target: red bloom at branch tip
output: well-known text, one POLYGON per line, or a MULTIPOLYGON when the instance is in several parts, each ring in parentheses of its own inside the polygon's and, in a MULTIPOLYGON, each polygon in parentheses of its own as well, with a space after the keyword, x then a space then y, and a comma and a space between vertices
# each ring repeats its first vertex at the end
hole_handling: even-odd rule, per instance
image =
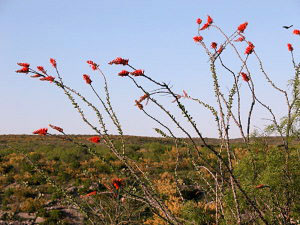
POLYGON ((60 127, 49 124, 49 126, 53 129, 57 130, 58 132, 63 133, 63 129, 60 127))
POLYGON ((29 77, 36 78, 41 77, 41 75, 40 74, 36 74, 29 77))
POLYGON ((246 73, 242 72, 241 73, 242 79, 247 82, 250 80, 250 79, 246 73))
POLYGON ((124 184, 123 185, 123 180, 119 178, 116 178, 112 180, 112 185, 116 188, 114 189, 119 190, 124 184))
POLYGON ((91 80, 89 75, 84 74, 83 77, 83 78, 87 84, 91 84, 92 82, 92 80, 91 80))
POLYGON ((94 195, 98 194, 97 193, 97 191, 93 191, 85 195, 82 195, 79 197, 83 198, 84 197, 88 197, 94 195))
POLYGON ((16 71, 16 73, 28 73, 29 71, 29 67, 24 67, 16 71))
POLYGON ((46 74, 46 72, 43 66, 37 66, 37 69, 41 72, 45 74, 46 74))
POLYGON ((143 109, 143 105, 137 100, 135 100, 136 105, 135 103, 135 105, 141 110, 143 109))
POLYGON ((201 36, 197 36, 193 37, 194 41, 197 42, 201 42, 203 39, 203 37, 201 36))
POLYGON ((88 138, 88 141, 95 143, 99 143, 101 139, 101 138, 97 136, 93 136, 93 137, 88 138))
POLYGON ((212 42, 211 44, 211 48, 216 49, 217 47, 217 43, 216 42, 212 42))
POLYGON ((207 29, 210 25, 211 24, 206 23, 198 30, 203 30, 207 29))
POLYGON ((240 37, 233 41, 237 42, 241 42, 245 40, 245 37, 241 35, 240 37))
POLYGON ((97 70, 97 69, 99 65, 98 65, 92 61, 90 60, 87 61, 87 62, 91 67, 93 70, 97 70))
POLYGON ((131 75, 136 76, 140 76, 144 75, 144 70, 139 69, 137 70, 136 70, 130 73, 131 75))
POLYGON ((207 18, 207 22, 210 26, 213 22, 213 20, 208 14, 207 18))
POLYGON ((56 60, 52 58, 50 58, 50 62, 55 69, 57 66, 56 60))
POLYGON ((196 21, 196 22, 199 26, 202 22, 202 21, 199 17, 196 21))
POLYGON ((24 67, 30 67, 30 64, 26 63, 17 63, 17 65, 24 67))
POLYGON ((55 78, 52 76, 48 76, 40 78, 41 81, 50 81, 52 83, 53 82, 55 78))
POLYGON ((287 44, 288 50, 292 52, 293 50, 293 46, 289 43, 287 44))
POLYGON ((125 70, 123 70, 117 74, 122 77, 130 75, 129 74, 129 72, 125 70))
POLYGON ((300 30, 295 29, 293 32, 293 34, 298 35, 300 35, 300 30))
POLYGON ((143 97, 142 95, 138 101, 140 103, 146 99, 148 99, 150 97, 149 94, 144 94, 143 97))
POLYGON ((249 54, 248 55, 252 53, 254 51, 254 47, 255 47, 252 42, 248 42, 248 46, 245 51, 245 54, 249 54))
POLYGON ((224 45, 220 45, 219 49, 217 51, 218 54, 221 54, 224 49, 223 46, 224 45))
POLYGON ((248 22, 246 22, 244 23, 239 25, 238 28, 237 28, 239 32, 243 33, 246 28, 248 24, 248 22))
POLYGON ((36 134, 44 136, 47 134, 48 129, 46 128, 42 128, 37 130, 36 130, 32 133, 35 134, 36 134))
POLYGON ((117 58, 108 63, 108 64, 113 65, 111 64, 122 65, 128 65, 128 63, 129 59, 124 59, 120 57, 117 57, 117 58))

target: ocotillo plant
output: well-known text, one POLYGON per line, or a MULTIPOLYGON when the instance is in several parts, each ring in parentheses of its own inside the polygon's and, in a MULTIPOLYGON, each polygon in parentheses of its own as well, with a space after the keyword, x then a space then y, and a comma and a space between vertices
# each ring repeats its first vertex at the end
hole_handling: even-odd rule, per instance
MULTIPOLYGON (((175 141, 176 161, 173 178, 176 189, 176 194, 181 210, 174 210, 161 194, 154 182, 153 178, 126 151, 126 141, 121 124, 111 102, 107 78, 100 65, 90 60, 86 61, 92 70, 98 73, 104 82, 104 97, 97 92, 90 75, 84 74, 83 79, 92 90, 101 104, 101 109, 76 90, 68 86, 63 80, 55 60, 49 59, 57 77, 50 75, 41 65, 34 69, 27 63, 17 63, 23 67, 15 72, 33 75, 29 77, 50 82, 63 91, 80 115, 82 119, 97 135, 88 139, 95 144, 104 143, 124 167, 124 171, 115 171, 113 165, 108 165, 120 178, 114 179, 106 197, 101 199, 99 205, 85 206, 75 203, 83 214, 90 219, 90 223, 117 224, 134 224, 133 217, 147 208, 151 211, 156 224, 243 224, 247 223, 260 224, 290 224, 300 217, 298 210, 300 202, 297 186, 300 182, 297 173, 299 155, 292 145, 293 140, 299 138, 300 105, 299 94, 299 82, 300 64, 295 62, 293 46, 289 43, 287 46, 295 73, 290 81, 291 94, 273 82, 256 50, 255 44, 246 35, 247 22, 240 24, 229 36, 208 16, 204 25, 199 17, 196 21, 198 34, 193 39, 196 44, 202 47, 208 58, 213 85, 212 89, 215 96, 215 102, 211 103, 189 95, 187 90, 177 94, 169 84, 155 80, 142 69, 138 69, 120 56, 108 63, 112 65, 120 65, 128 68, 119 72, 120 79, 126 79, 144 94, 134 102, 138 109, 159 126, 155 131, 164 137, 175 141), (208 218, 200 219, 191 212, 184 211, 189 203, 184 191, 180 174, 177 172, 184 154, 187 158, 188 162, 192 167, 195 175, 194 181, 204 190, 208 202, 213 203, 213 214, 208 218), (264 144, 258 145, 251 133, 253 112, 256 106, 270 115, 270 124, 265 131, 278 135, 283 143, 274 149, 264 144), (194 121, 193 116, 197 112, 189 112, 185 104, 188 100, 197 103, 212 113, 216 126, 220 144, 217 146, 208 144, 202 133, 201 121, 194 121), (283 95, 286 115, 283 119, 277 117, 269 104, 264 102, 256 91, 255 77, 262 77, 270 89, 278 92, 283 95), (237 128, 243 141, 243 154, 248 157, 243 158, 231 141, 231 127, 237 128), (161 100, 160 96, 171 97, 178 110, 186 121, 184 124, 161 100), (116 144, 106 125, 104 118, 105 113, 117 129, 121 142, 120 146, 116 144), (92 109, 98 119, 98 124, 93 124, 84 112, 78 100, 92 109), (205 40, 205 33, 215 29, 224 41, 217 44, 215 40, 205 40), (167 117, 168 121, 162 120, 157 113, 146 110, 148 101, 167 117), (264 178, 265 174, 276 167, 277 163, 277 168, 273 175, 280 180, 279 185, 268 178, 264 178), (231 68, 224 54, 228 50, 232 51, 229 61, 236 60, 239 69, 231 68), (224 91, 220 80, 225 77, 232 82, 228 93, 224 91), (184 134, 184 138, 178 138, 169 124, 173 124, 184 134), (263 156, 267 161, 273 157, 273 162, 268 165, 263 165, 256 159, 263 156), (249 58, 256 60, 260 72, 249 66, 249 58), (251 100, 246 113, 242 109, 247 102, 245 98, 247 90, 251 100), (142 82, 150 82, 153 86, 152 90, 148 90, 142 82), (111 210, 103 205, 103 201, 110 202, 111 210), (193 138, 190 127, 197 136, 193 138), (245 85, 247 89, 241 89, 241 85, 245 85), (195 139, 200 139, 201 145, 195 139), (270 170, 263 170, 264 166, 270 170), (98 211, 94 209, 98 206, 98 211), (140 211, 135 208, 140 207, 140 211)), ((76 143, 89 153, 108 164, 103 157, 87 144, 77 142, 63 132, 62 128, 50 125, 63 135, 57 137, 76 143)), ((34 132, 34 134, 49 135, 48 130, 44 128, 34 132)), ((292 35, 300 35, 300 30, 294 30, 292 35)), ((87 196, 96 195, 96 192, 91 192, 87 196)))

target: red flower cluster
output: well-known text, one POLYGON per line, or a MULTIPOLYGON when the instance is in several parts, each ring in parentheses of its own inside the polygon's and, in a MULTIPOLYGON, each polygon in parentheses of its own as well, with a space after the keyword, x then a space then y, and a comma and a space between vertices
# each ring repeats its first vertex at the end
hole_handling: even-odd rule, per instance
POLYGON ((101 138, 97 136, 93 136, 93 137, 88 138, 88 141, 95 143, 99 143, 101 139, 101 138))
POLYGON ((213 20, 208 14, 207 23, 211 25, 213 22, 213 20))
POLYGON ((293 46, 289 43, 287 44, 288 50, 292 52, 293 50, 293 46))
POLYGON ((146 99, 149 99, 150 95, 149 97, 149 94, 145 93, 147 94, 144 94, 143 97, 142 95, 138 101, 140 103, 146 99))
POLYGON ((216 49, 217 47, 217 43, 216 42, 212 42, 211 44, 211 48, 216 49))
POLYGON ((199 17, 196 21, 196 22, 199 26, 202 22, 202 21, 199 17))
POLYGON ((296 28, 293 32, 293 34, 298 35, 300 35, 300 30, 296 30, 296 28))
POLYGON ((52 58, 50 58, 50 62, 55 69, 57 67, 56 60, 52 58))
POLYGON ((93 81, 89 78, 91 77, 89 76, 85 74, 84 73, 83 78, 87 84, 91 84, 92 82, 93 81))
POLYGON ((144 75, 144 70, 139 69, 137 70, 136 70, 130 73, 131 75, 136 76, 140 76, 144 75))
POLYGON ((85 195, 82 195, 79 197, 83 198, 84 197, 88 197, 94 195, 98 194, 97 193, 97 191, 93 191, 85 195))
POLYGON ((117 74, 122 77, 130 75, 129 74, 129 72, 125 70, 123 70, 117 74))
POLYGON ((41 75, 40 74, 36 74, 29 77, 36 78, 41 77, 41 75))
POLYGON ((63 133, 63 129, 57 126, 56 126, 49 124, 49 126, 53 129, 57 130, 58 132, 63 133))
POLYGON ((143 105, 137 100, 135 100, 135 102, 136 104, 134 105, 138 106, 138 107, 141 111, 143 109, 143 105))
POLYGON ((120 57, 117 57, 117 58, 108 63, 108 64, 113 65, 111 64, 122 65, 128 65, 128 61, 130 61, 128 59, 124 59, 120 57))
POLYGON ((203 37, 201 36, 197 36, 193 37, 194 41, 197 42, 201 42, 203 39, 203 37))
POLYGON ((114 189, 119 190, 124 184, 123 185, 123 180, 119 178, 116 178, 112 180, 112 185, 116 188, 114 189))
POLYGON ((149 99, 150 95, 146 93, 147 94, 143 94, 145 95, 141 96, 139 100, 135 100, 135 102, 136 104, 134 105, 138 106, 138 107, 141 111, 143 108, 143 104, 142 106, 141 102, 147 99, 146 105, 147 104, 149 99))
POLYGON ((213 20, 208 14, 207 22, 198 30, 204 30, 208 28, 213 22, 213 20))
POLYGON ((45 136, 47 133, 48 129, 46 128, 42 128, 40 129, 39 129, 33 132, 33 134, 36 134, 45 136))
POLYGON ((93 70, 97 70, 98 66, 97 64, 90 60, 87 61, 87 62, 91 67, 93 70))
POLYGON ((248 24, 248 22, 246 22, 244 23, 239 25, 238 28, 237 28, 239 32, 243 33, 246 28, 248 24))
POLYGON ((218 48, 217 53, 221 54, 222 53, 224 49, 223 45, 220 45, 219 50, 218 48))
POLYGON ((255 47, 252 42, 248 42, 248 46, 245 51, 245 54, 249 54, 248 55, 252 53, 254 51, 254 47, 255 47))
POLYGON ((21 66, 23 67, 15 72, 19 73, 28 73, 29 71, 30 64, 26 63, 17 63, 17 65, 21 66))
POLYGON ((242 79, 247 82, 250 80, 250 79, 246 73, 242 72, 241 73, 242 79))
POLYGON ((29 68, 28 67, 24 67, 16 71, 18 73, 28 73, 29 72, 29 68))
POLYGON ((48 81, 53 82, 55 78, 52 76, 48 76, 40 78, 41 81, 48 81))
POLYGON ((44 74, 47 74, 43 66, 37 66, 37 69, 44 74))
POLYGON ((241 35, 240 36, 240 37, 233 41, 237 42, 241 42, 245 40, 245 37, 241 35))
POLYGON ((26 63, 17 63, 17 65, 24 67, 30 67, 30 64, 26 63))

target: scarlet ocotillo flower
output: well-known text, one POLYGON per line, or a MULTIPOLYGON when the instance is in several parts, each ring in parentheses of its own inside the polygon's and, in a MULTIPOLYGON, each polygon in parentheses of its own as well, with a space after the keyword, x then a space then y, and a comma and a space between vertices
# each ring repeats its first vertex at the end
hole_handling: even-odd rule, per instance
POLYGON ((211 44, 211 48, 216 49, 217 47, 217 43, 216 42, 212 42, 211 44))
POLYGON ((97 136, 93 136, 93 137, 88 138, 88 141, 95 143, 99 143, 101 139, 101 138, 97 136))
POLYGON ((48 129, 46 128, 43 128, 33 131, 33 134, 43 135, 44 137, 47 133, 48 129))
POLYGON ((246 22, 244 23, 239 25, 238 28, 237 28, 239 32, 243 33, 246 28, 248 24, 248 22, 246 22))
POLYGON ((300 30, 295 29, 293 32, 293 34, 298 35, 300 35, 300 30))
POLYGON ((248 42, 248 45, 245 51, 245 54, 249 54, 248 55, 252 53, 254 51, 254 47, 255 47, 252 42, 248 42))
POLYGON ((221 54, 222 53, 224 49, 223 45, 220 45, 219 49, 217 51, 218 54, 221 54))
POLYGON ((250 80, 250 79, 246 73, 242 72, 241 73, 242 79, 247 82, 250 80))
POLYGON ((208 14, 207 18, 207 22, 208 24, 212 24, 213 22, 213 20, 208 14))
POLYGON ((122 77, 130 75, 129 74, 129 72, 125 70, 123 70, 117 74, 122 77))
POLYGON ((119 178, 116 178, 112 180, 112 185, 116 188, 114 189, 119 190, 123 185, 123 180, 119 178))
POLYGON ((129 59, 124 59, 120 57, 117 57, 117 58, 108 63, 108 64, 113 65, 111 64, 122 65, 128 65, 128 63, 129 59))
POLYGON ((148 94, 144 94, 143 97, 142 95, 138 101, 140 103, 146 99, 147 99, 151 96, 148 94))
POLYGON ((135 103, 135 105, 141 110, 143 109, 143 105, 137 100, 135 100, 136 105, 135 103))
POLYGON ((52 76, 48 76, 40 78, 41 81, 46 81, 53 82, 55 78, 52 76))
POLYGON ((28 73, 29 71, 29 67, 24 67, 16 71, 16 73, 28 73))
POLYGON ((26 63, 17 63, 17 65, 24 67, 30 67, 30 64, 26 63))
POLYGON ((192 38, 194 39, 193 40, 196 42, 200 42, 204 39, 203 38, 202 36, 196 36, 192 38))
POLYGON ((92 80, 91 80, 89 75, 85 74, 84 73, 83 78, 86 82, 87 84, 91 84, 92 82, 92 80))
POLYGON ((53 67, 56 68, 57 68, 57 64, 55 59, 51 58, 50 57, 50 62, 53 67))
POLYGON ((136 76, 140 76, 144 75, 144 70, 139 69, 137 70, 136 70, 130 73, 131 75, 136 76))
POLYGON ((41 75, 40 74, 36 74, 29 77, 36 78, 41 77, 41 75))
POLYGON ((196 22, 199 26, 202 22, 203 21, 199 18, 197 18, 196 22))
POLYGON ((206 23, 198 30, 203 30, 207 29, 210 25, 207 23, 206 23))
POLYGON ((213 23, 213 19, 208 15, 207 18, 207 22, 198 30, 205 30, 206 29, 213 23))
POLYGON ((82 195, 79 197, 83 198, 84 197, 88 197, 94 195, 98 194, 97 193, 97 191, 93 191, 85 195, 82 195))
POLYGON ((287 44, 288 50, 292 52, 293 50, 293 46, 289 43, 287 44))
POLYGON ((37 69, 44 74, 48 74, 47 73, 44 68, 43 66, 37 66, 37 69))
POLYGON ((91 67, 93 70, 97 70, 97 69, 99 65, 98 65, 91 60, 88 60, 87 62, 91 67))
POLYGON ((49 126, 53 129, 57 130, 58 132, 63 133, 63 129, 60 127, 49 124, 49 126))
POLYGON ((240 37, 233 41, 237 42, 241 42, 245 40, 245 37, 241 35, 240 37))

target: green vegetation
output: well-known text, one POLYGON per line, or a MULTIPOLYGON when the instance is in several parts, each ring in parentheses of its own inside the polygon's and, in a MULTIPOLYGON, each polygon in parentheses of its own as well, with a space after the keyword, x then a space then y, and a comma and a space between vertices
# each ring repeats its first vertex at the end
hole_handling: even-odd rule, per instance
MULTIPOLYGON (((1 164, 0 169, 1 175, 0 179, 1 221, 24 221, 20 213, 30 213, 42 218, 43 224, 55 224, 59 221, 64 224, 74 224, 77 219, 86 224, 88 220, 83 217, 79 209, 74 208, 70 213, 66 210, 71 206, 65 201, 66 193, 78 202, 86 212, 98 208, 100 204, 113 215, 115 212, 109 210, 119 207, 120 219, 130 219, 133 224, 163 224, 162 220, 145 205, 124 197, 126 192, 138 194, 141 190, 132 177, 126 171, 126 167, 112 155, 103 144, 90 144, 86 142, 87 136, 77 136, 71 137, 78 142, 86 144, 102 157, 105 162, 87 152, 85 148, 81 148, 73 143, 69 143, 54 136, 45 137, 21 136, 0 136, 1 145, 0 158, 1 164), (29 163, 25 156, 37 165, 50 179, 63 188, 63 191, 59 191, 38 171, 29 163), (112 179, 118 177, 124 179, 124 187, 119 191, 113 190, 112 179), (97 193, 108 193, 83 197, 92 191, 97 191, 97 193)), ((285 150, 276 144, 276 139, 272 139, 272 145, 258 138, 254 138, 250 149, 238 142, 233 144, 238 163, 234 163, 235 175, 240 178, 241 185, 250 197, 257 199, 257 203, 273 209, 272 213, 266 216, 271 223, 277 217, 288 200, 293 199, 291 206, 291 217, 295 220, 300 220, 300 183, 299 144, 294 144, 290 151, 288 162, 290 174, 285 174, 286 159, 285 150), (256 187, 261 184, 266 185, 260 189, 256 187)), ((126 152, 130 158, 135 159, 139 165, 150 178, 167 206, 186 224, 213 224, 215 216, 215 204, 212 197, 208 194, 198 198, 192 192, 182 200, 177 190, 173 174, 176 165, 177 151, 175 146, 163 139, 127 137, 128 144, 126 148, 126 152)), ((208 193, 209 189, 203 179, 199 178, 188 158, 187 151, 183 147, 179 149, 180 157, 177 170, 179 186, 198 184, 204 193, 208 193)), ((240 197, 241 213, 246 222, 251 217, 249 204, 240 197)), ((211 165, 218 165, 216 157, 205 148, 200 148, 202 153, 211 165)), ((202 176, 212 183, 212 177, 204 170, 200 170, 202 176)), ((229 189, 225 197, 228 202, 234 202, 232 193, 229 189)), ((230 207, 225 207, 225 214, 230 215, 230 207)), ((118 137, 113 138, 118 145, 118 137)))

